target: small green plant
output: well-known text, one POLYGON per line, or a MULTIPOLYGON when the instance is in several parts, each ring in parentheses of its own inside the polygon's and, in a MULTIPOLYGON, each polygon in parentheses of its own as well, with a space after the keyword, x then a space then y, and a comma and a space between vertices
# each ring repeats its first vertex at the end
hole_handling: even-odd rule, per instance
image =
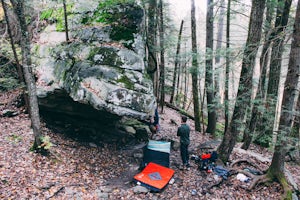
POLYGON ((15 143, 17 143, 21 141, 22 139, 22 137, 18 135, 13 133, 13 134, 8 137, 8 140, 13 141, 15 143))
POLYGON ((41 140, 42 144, 39 146, 37 147, 40 149, 49 150, 53 145, 50 140, 50 137, 48 136, 41 136, 41 140))
MULTIPOLYGON (((53 8, 45 10, 41 12, 41 17, 40 15, 41 20, 47 20, 51 22, 56 22, 56 30, 61 32, 65 31, 64 11, 62 7, 58 7, 60 8, 54 9, 53 8)), ((71 10, 72 10, 74 4, 68 4, 67 7, 67 12, 71 10)))
POLYGON ((51 19, 51 17, 53 13, 54 10, 52 9, 48 9, 46 10, 45 10, 41 13, 40 18, 42 20, 47 20, 51 19))
POLYGON ((220 138, 220 140, 223 136, 224 132, 224 127, 225 129, 224 123, 217 123, 216 125, 216 129, 215 136, 216 138, 220 138))
POLYGON ((12 77, 5 78, 1 78, 0 76, 0 91, 7 91, 17 88, 21 86, 19 82, 20 81, 12 77))

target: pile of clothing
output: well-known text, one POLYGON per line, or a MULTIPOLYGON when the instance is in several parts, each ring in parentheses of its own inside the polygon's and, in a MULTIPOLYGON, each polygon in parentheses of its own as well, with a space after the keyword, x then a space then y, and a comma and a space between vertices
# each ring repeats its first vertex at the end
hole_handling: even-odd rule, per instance
POLYGON ((198 164, 198 170, 206 171, 208 173, 214 172, 217 175, 223 178, 223 179, 227 179, 229 175, 229 170, 221 166, 216 166, 216 164, 215 164, 218 157, 218 155, 216 151, 212 151, 214 152, 207 152, 203 153, 200 157, 198 156, 192 155, 191 160, 195 160, 196 164, 198 164))
POLYGON ((216 151, 212 151, 214 152, 207 152, 203 153, 200 157, 193 155, 192 154, 191 160, 195 160, 196 164, 198 164, 198 169, 200 170, 204 170, 208 172, 208 173, 212 172, 215 167, 215 163, 218 157, 218 155, 216 151))

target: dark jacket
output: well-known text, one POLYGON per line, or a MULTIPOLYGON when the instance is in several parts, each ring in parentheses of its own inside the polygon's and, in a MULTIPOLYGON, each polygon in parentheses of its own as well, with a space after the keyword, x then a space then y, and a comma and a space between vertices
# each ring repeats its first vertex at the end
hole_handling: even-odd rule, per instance
POLYGON ((180 128, 179 126, 177 132, 177 136, 180 136, 180 143, 182 144, 189 145, 190 143, 190 127, 186 124, 181 124, 180 128))

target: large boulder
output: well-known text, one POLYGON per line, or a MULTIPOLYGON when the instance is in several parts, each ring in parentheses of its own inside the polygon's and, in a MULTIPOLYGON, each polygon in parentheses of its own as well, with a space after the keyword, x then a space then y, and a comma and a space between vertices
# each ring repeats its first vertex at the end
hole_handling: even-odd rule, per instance
POLYGON ((41 112, 59 121, 69 119, 68 123, 76 124, 86 128, 95 127, 92 132, 114 132, 123 117, 127 117, 145 121, 152 113, 157 104, 153 92, 153 85, 149 77, 146 73, 144 62, 144 46, 142 38, 143 11, 140 6, 132 3, 107 5, 101 1, 78 0, 68 8, 70 32, 70 42, 65 42, 65 32, 58 31, 59 19, 53 19, 55 8, 47 8, 43 11, 47 13, 51 10, 51 15, 44 14, 49 22, 56 22, 48 25, 40 35, 39 39, 33 47, 33 61, 37 78, 37 91, 41 112), (107 128, 99 130, 99 126, 107 128))

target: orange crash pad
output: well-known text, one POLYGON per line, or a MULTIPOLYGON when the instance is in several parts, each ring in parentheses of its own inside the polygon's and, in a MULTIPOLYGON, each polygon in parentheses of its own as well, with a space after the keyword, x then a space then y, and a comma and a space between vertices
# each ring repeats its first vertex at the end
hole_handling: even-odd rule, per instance
POLYGON ((150 162, 140 173, 134 176, 134 179, 139 182, 144 186, 154 191, 161 191, 168 183, 174 174, 174 170, 171 169, 157 164, 152 162, 150 162))

